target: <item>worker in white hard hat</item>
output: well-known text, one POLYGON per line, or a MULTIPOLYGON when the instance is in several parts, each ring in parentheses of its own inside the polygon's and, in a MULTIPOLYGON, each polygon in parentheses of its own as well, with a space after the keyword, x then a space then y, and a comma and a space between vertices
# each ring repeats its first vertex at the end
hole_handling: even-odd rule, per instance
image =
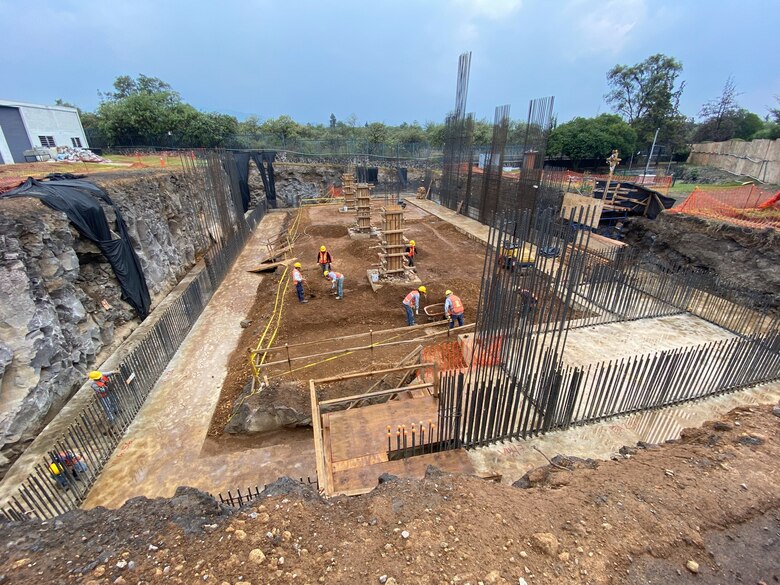
POLYGON ((300 262, 295 262, 293 266, 292 279, 295 286, 296 291, 299 303, 308 303, 304 296, 304 288, 303 283, 305 279, 304 278, 301 272, 302 266, 300 262))
POLYGON ((445 302, 444 306, 445 314, 450 321, 449 329, 452 329, 457 321, 459 327, 464 325, 464 307, 461 299, 450 290, 445 291, 445 302))
POLYGON ((318 258, 317 262, 320 266, 321 271, 325 272, 329 272, 331 265, 333 261, 332 257, 330 253, 327 249, 325 245, 321 245, 319 249, 318 258))
POLYGON ((420 302, 420 294, 427 295, 427 289, 425 286, 421 286, 409 292, 404 299, 402 303, 406 313, 407 321, 407 325, 411 326, 415 325, 415 314, 419 314, 420 302))

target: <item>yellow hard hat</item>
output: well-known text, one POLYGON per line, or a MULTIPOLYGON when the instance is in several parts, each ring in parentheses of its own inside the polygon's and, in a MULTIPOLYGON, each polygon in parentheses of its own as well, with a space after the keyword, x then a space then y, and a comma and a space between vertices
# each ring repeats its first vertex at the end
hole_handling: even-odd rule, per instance
POLYGON ((321 247, 320 245, 320 252, 325 252, 326 250, 326 246, 322 245, 321 247))
POLYGON ((410 240, 409 244, 413 246, 415 245, 415 241, 414 240, 410 240))
POLYGON ((329 275, 329 271, 325 270, 323 273, 324 276, 328 276, 329 275))
POLYGON ((418 286, 418 291, 425 294, 427 293, 427 288, 424 286, 420 286, 419 288, 418 286))
POLYGON ((93 371, 89 372, 88 377, 93 380, 97 380, 101 378, 103 374, 99 371, 94 370, 96 371, 93 371))
POLYGON ((454 293, 452 291, 448 289, 447 291, 446 289, 445 296, 448 296, 454 293))
POLYGON ((302 266, 300 262, 296 262, 295 264, 294 262, 294 268, 301 268, 302 266))

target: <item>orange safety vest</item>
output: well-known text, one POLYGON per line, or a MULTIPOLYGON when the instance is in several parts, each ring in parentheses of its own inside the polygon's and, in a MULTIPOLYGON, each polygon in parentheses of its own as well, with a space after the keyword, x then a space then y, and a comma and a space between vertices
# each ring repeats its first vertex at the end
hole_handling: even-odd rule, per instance
POLYGON ((326 252, 319 252, 318 255, 318 263, 321 264, 328 264, 332 262, 329 252, 325 251, 326 252))
POLYGON ((464 311, 463 303, 459 297, 453 294, 448 297, 452 304, 451 313, 454 315, 458 315, 463 313, 464 311))
POLYGON ((99 380, 95 381, 95 384, 100 388, 95 390, 99 397, 103 398, 107 397, 108 391, 107 385, 108 379, 106 376, 102 376, 99 380))
POLYGON ((410 257, 414 257, 415 255, 415 246, 409 246, 409 250, 408 255, 410 257))
MULTIPOLYGON (((415 298, 419 299, 419 294, 418 291, 410 291, 406 296, 403 301, 403 304, 407 305, 411 307, 412 303, 415 298)), ((419 300, 417 302, 419 306, 419 300)))

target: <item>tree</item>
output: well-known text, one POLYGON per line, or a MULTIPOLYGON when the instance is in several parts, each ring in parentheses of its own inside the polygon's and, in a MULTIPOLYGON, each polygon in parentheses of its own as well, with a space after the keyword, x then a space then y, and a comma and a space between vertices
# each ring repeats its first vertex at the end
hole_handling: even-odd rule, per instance
POLYGON ((282 115, 275 119, 269 119, 264 122, 261 127, 263 131, 277 137, 284 142, 299 137, 301 133, 301 126, 289 116, 282 115))
POLYGON ((615 111, 622 115, 635 130, 640 143, 649 145, 652 141, 656 129, 660 129, 659 138, 663 142, 674 143, 685 139, 679 134, 685 119, 679 112, 679 102, 686 82, 676 82, 683 67, 676 59, 661 54, 656 54, 633 66, 617 65, 606 74, 610 90, 604 97, 615 111))
POLYGON ((329 127, 332 129, 336 128, 337 120, 335 114, 331 113, 330 115, 329 122, 329 127))
POLYGON ((736 99, 737 93, 733 77, 729 76, 725 83, 720 96, 705 103, 701 108, 700 116, 704 118, 704 126, 708 135, 708 140, 721 141, 730 139, 735 135, 736 123, 735 119, 739 109, 736 99))
POLYGON ((548 141, 547 153, 552 156, 563 156, 577 160, 606 158, 614 148, 625 154, 632 152, 635 147, 637 137, 635 130, 619 116, 614 114, 603 114, 594 118, 583 118, 579 117, 558 126, 552 131, 548 141))
POLYGON ((133 79, 132 77, 125 75, 117 77, 113 84, 115 91, 102 93, 98 92, 101 97, 106 100, 113 101, 121 100, 134 95, 143 94, 159 94, 163 96, 172 103, 177 103, 181 101, 179 94, 173 90, 169 84, 156 77, 151 77, 141 74, 137 78, 133 79))

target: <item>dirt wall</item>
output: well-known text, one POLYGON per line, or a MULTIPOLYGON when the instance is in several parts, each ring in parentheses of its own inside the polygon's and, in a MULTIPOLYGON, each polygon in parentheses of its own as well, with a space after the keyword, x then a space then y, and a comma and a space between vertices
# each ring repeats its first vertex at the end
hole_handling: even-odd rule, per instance
POLYGON ((698 269, 710 275, 715 288, 715 282, 736 300, 765 306, 776 312, 780 310, 780 242, 780 233, 771 229, 753 229, 681 214, 662 213, 655 221, 639 218, 629 222, 626 238, 629 243, 647 251, 652 259, 670 267, 682 266, 698 269))
MULTIPOLYGON (((6 469, 42 427, 86 380, 86 372, 102 360, 112 343, 120 341, 140 322, 131 307, 121 299, 121 291, 110 264, 94 244, 80 237, 64 214, 50 209, 33 198, 0 200, 0 378, 0 474, 6 469)), ((196 218, 187 212, 187 179, 181 174, 157 171, 143 171, 130 174, 94 176, 89 179, 103 188, 121 209, 134 247, 139 256, 155 304, 184 276, 202 250, 198 250, 196 218)), ((111 226, 114 219, 111 211, 108 218, 111 226)))

